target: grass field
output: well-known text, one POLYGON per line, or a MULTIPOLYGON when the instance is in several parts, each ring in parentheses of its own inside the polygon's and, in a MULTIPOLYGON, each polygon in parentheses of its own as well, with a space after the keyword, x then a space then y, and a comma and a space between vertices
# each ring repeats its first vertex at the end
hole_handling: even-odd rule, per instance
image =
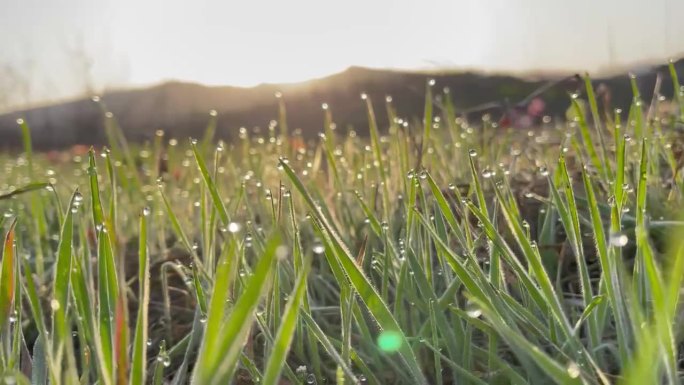
POLYGON ((227 144, 214 141, 216 114, 211 112, 207 129, 195 139, 167 138, 160 130, 151 144, 127 144, 114 118, 102 104, 109 147, 59 158, 31 152, 30 128, 20 121, 26 148, 18 156, 0 155, 5 174, 0 178, 0 226, 4 239, 0 272, 0 381, 9 384, 251 384, 639 384, 680 384, 684 321, 678 305, 684 270, 684 224, 681 220, 684 92, 674 96, 678 108, 666 113, 641 97, 635 85, 632 109, 606 116, 598 109, 588 78, 585 96, 569 96, 576 119, 568 123, 552 121, 529 133, 500 128, 486 119, 471 125, 458 118, 447 93, 428 83, 424 119, 406 119, 390 102, 361 97, 368 108, 369 138, 333 128, 334 106, 324 106, 321 138, 307 142, 288 126, 283 96, 279 116, 262 137, 241 130, 238 142, 227 144), (375 114, 389 114, 390 127, 376 127, 375 114))

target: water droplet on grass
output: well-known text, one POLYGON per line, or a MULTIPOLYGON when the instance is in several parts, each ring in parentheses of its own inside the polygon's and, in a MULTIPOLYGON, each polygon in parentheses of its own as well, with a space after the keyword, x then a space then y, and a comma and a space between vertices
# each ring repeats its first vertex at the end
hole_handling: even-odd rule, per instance
POLYGON ((568 365, 567 370, 567 372, 570 377, 574 379, 574 378, 578 378, 580 375, 580 369, 576 363, 572 362, 568 365))
POLYGON ((472 318, 478 318, 482 315, 482 311, 476 304, 471 301, 468 301, 465 308, 465 311, 468 316, 472 318))
POLYGON ((318 242, 314 244, 312 249, 315 254, 320 254, 324 253, 325 249, 324 245, 322 243, 318 242))
POLYGON ((279 245, 276 249, 275 254, 277 259, 282 261, 286 259, 289 253, 289 251, 288 247, 283 245, 279 245))
POLYGON ((611 233, 609 239, 610 245, 616 247, 623 247, 627 244, 629 240, 627 236, 627 235, 620 233, 611 233))
POLYGON ((482 177, 486 179, 487 179, 491 178, 494 174, 494 173, 491 169, 487 167, 482 172, 482 177))
POLYGON ((241 227, 239 223, 235 222, 230 222, 227 227, 227 231, 231 233, 237 233, 240 229, 241 227))

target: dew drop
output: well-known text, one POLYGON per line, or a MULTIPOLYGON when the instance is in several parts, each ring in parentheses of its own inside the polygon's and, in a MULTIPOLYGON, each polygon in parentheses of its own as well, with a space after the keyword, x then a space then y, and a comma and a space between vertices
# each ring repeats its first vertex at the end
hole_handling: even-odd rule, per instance
POLYGON ((277 259, 281 261, 286 259, 289 253, 289 250, 287 246, 283 245, 279 245, 276 249, 275 254, 277 259))
POLYGON ((610 245, 616 247, 623 247, 627 244, 629 240, 627 236, 627 235, 620 233, 611 233, 609 239, 610 245))
POLYGON ((491 169, 487 167, 482 172, 482 174, 483 178, 487 179, 491 178, 494 174, 494 173, 491 169))
POLYGON ((580 375, 580 369, 576 363, 572 362, 568 365, 567 370, 567 372, 570 377, 574 379, 579 377, 580 375))
POLYGON ((468 316, 472 318, 478 318, 482 315, 482 311, 476 304, 471 301, 468 301, 465 308, 465 311, 468 316))
POLYGON ((469 152, 469 156, 472 157, 476 157, 478 154, 476 150, 474 149, 470 149, 469 152))
POLYGON ((235 222, 230 222, 227 228, 227 230, 231 233, 236 233, 241 230, 240 229, 241 227, 239 223, 235 222))
POLYGON ((325 249, 324 245, 318 241, 314 244, 312 249, 315 254, 320 254, 324 253, 325 249))
POLYGON ((14 323, 18 321, 18 314, 17 310, 13 310, 9 317, 9 322, 13 324, 14 323))

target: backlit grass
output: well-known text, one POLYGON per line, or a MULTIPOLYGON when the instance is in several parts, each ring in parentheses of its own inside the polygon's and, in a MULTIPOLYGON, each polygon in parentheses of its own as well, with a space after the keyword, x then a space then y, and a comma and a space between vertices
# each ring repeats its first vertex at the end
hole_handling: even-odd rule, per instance
MULTIPOLYGON (((323 105, 321 137, 308 141, 286 125, 287 95, 280 97, 280 113, 263 136, 242 128, 235 143, 215 141, 216 113, 210 112, 208 128, 195 139, 166 137, 161 130, 148 144, 127 144, 115 119, 101 102, 109 147, 82 153, 33 154, 29 126, 20 120, 26 146, 21 154, 0 155, 4 173, 0 180, 0 224, 4 240, 0 270, 0 377, 4 383, 35 384, 250 384, 486 384, 647 384, 680 382, 682 329, 679 301, 684 265, 681 168, 684 90, 672 99, 642 100, 635 83, 631 110, 601 116, 588 77, 584 94, 567 96, 574 121, 550 120, 530 132, 497 127, 490 119, 470 123, 459 117, 447 91, 428 81, 424 118, 403 117, 389 97, 383 101, 361 96, 368 110, 368 138, 334 127, 334 106, 323 105), (375 116, 387 113, 390 127, 378 127, 375 116)), ((675 90, 682 89, 673 75, 675 90)))

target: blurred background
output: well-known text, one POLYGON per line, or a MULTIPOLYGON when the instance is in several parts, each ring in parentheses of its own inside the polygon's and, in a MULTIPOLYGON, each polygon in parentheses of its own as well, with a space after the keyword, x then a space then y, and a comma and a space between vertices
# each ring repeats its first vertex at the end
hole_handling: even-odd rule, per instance
MULTIPOLYGON (((426 77, 436 77, 439 86, 452 88, 457 106, 465 109, 500 98, 521 99, 551 80, 586 71, 608 83, 631 71, 644 79, 644 92, 657 66, 684 56, 684 23, 678 22, 684 12, 684 0, 579 0, 570 2, 557 0, 353 0, 343 1, 297 0, 289 1, 71 0, 0 0, 0 114, 0 142, 9 147, 15 140, 15 118, 24 117, 43 138, 36 145, 46 147, 70 145, 81 140, 96 143, 102 142, 100 111, 89 99, 100 94, 112 112, 119 117, 128 137, 144 139, 160 128, 179 136, 191 134, 206 122, 206 112, 215 108, 223 119, 220 128, 228 137, 240 127, 266 126, 276 113, 275 92, 283 92, 293 114, 294 124, 307 132, 320 131, 320 104, 329 103, 340 123, 362 126, 358 93, 367 92, 373 97, 393 96, 409 115, 419 111, 426 77)), ((562 114, 568 90, 568 86, 544 99, 549 115, 562 114)))

